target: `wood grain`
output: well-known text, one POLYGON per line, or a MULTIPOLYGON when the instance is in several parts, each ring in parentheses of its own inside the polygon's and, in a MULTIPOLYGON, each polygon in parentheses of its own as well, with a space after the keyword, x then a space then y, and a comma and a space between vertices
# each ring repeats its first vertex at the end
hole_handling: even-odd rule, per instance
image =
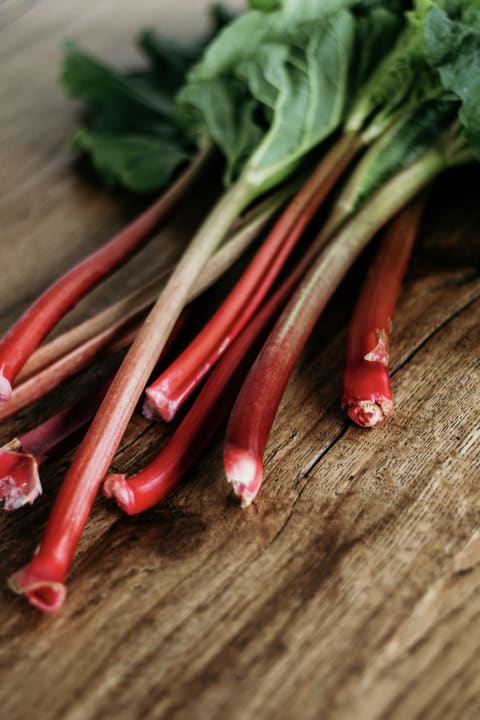
MULTIPOLYGON (((42 617, 4 587, 6 576, 29 558, 70 457, 63 456, 45 466, 45 494, 34 507, 0 517, 0 705, 3 717, 74 720, 119 719, 238 719, 473 720, 480 717, 480 518, 479 447, 480 315, 478 167, 446 176, 434 190, 399 307, 393 337, 395 416, 385 427, 371 433, 352 427, 337 409, 347 317, 362 264, 349 275, 318 325, 285 396, 268 449, 265 483, 257 503, 245 513, 232 501, 222 476, 220 440, 166 503, 136 519, 124 518, 103 499, 98 501, 71 571, 67 606, 56 617, 42 617)), ((33 297, 60 272, 119 228, 142 205, 120 193, 106 194, 71 163, 63 147, 74 126, 76 109, 62 99, 56 83, 62 37, 73 36, 119 64, 134 61, 130 40, 135 29, 156 22, 168 32, 185 35, 199 30, 204 2, 114 1, 83 2, 27 1, 0 5, 0 242, 0 330, 4 330, 33 297)), ((200 197, 189 213, 178 217, 142 253, 73 312, 70 323, 121 295, 177 256, 204 207, 200 197)), ((117 470, 133 470, 153 455, 166 430, 135 416, 114 463, 117 470)), ((45 401, 0 428, 1 441, 81 394, 101 368, 74 381, 45 401)))

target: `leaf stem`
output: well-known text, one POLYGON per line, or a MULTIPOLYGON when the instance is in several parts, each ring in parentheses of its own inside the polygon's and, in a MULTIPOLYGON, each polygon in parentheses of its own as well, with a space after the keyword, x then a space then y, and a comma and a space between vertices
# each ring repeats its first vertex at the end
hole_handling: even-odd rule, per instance
POLYGON ((202 330, 179 357, 161 375, 147 390, 147 398, 143 413, 150 418, 162 418, 167 421, 172 419, 180 407, 195 389, 253 315, 271 288, 300 237, 331 190, 359 150, 359 145, 354 135, 347 135, 340 138, 318 164, 313 172, 283 212, 262 244, 255 257, 218 310, 202 330))
POLYGON ((436 146, 424 154, 419 160, 400 172, 371 197, 350 220, 342 226, 319 257, 296 291, 271 332, 255 364, 249 373, 235 404, 227 429, 224 454, 224 462, 227 479, 245 506, 250 504, 259 491, 263 475, 263 456, 272 425, 284 391, 297 360, 316 322, 339 283, 360 253, 379 229, 446 166, 444 147, 436 146))
POLYGON ((374 427, 382 423, 394 409, 389 372, 389 348, 393 317, 402 281, 410 258, 426 198, 421 196, 408 205, 389 223, 382 236, 379 248, 357 299, 348 332, 346 361, 341 401, 341 406, 355 423, 363 427, 374 427))
POLYGON ((11 578, 11 586, 15 591, 25 593, 31 603, 46 611, 58 609, 65 597, 64 580, 93 503, 145 385, 186 302, 196 278, 227 232, 232 223, 251 201, 255 194, 252 187, 237 183, 227 191, 208 216, 191 242, 137 336, 109 389, 69 469, 55 501, 40 544, 30 563, 11 578))
POLYGON ((123 510, 130 515, 142 512, 161 501, 172 491, 209 445, 231 408, 243 380, 269 329, 303 274, 307 265, 302 261, 233 341, 213 370, 188 413, 155 459, 134 476, 127 479, 124 474, 108 474, 103 486, 105 495, 114 498, 123 510))
POLYGON ((24 313, 0 341, 0 402, 9 401, 13 382, 20 370, 41 342, 62 318, 82 297, 131 256, 138 249, 145 238, 160 222, 165 220, 190 189, 209 161, 210 149, 201 152, 171 187, 137 218, 101 248, 87 257, 50 286, 24 313))

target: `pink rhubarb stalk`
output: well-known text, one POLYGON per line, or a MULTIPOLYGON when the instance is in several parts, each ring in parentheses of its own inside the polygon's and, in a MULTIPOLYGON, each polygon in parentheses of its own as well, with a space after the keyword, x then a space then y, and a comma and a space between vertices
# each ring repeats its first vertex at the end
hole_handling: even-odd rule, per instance
POLYGON ((374 427, 382 423, 392 411, 393 403, 389 371, 389 345, 393 318, 402 281, 405 274, 415 239, 423 208, 423 198, 419 198, 404 209, 393 219, 385 231, 375 258, 371 266, 356 303, 350 324, 347 341, 347 353, 341 401, 341 406, 355 423, 363 427, 374 427))
POLYGON ((109 389, 74 458, 54 503, 40 544, 30 563, 10 578, 10 587, 17 592, 24 593, 32 604, 45 611, 54 611, 62 605, 66 594, 64 581, 81 535, 98 492, 138 401, 171 332, 201 271, 225 236, 234 221, 254 199, 256 189, 248 184, 238 182, 226 192, 210 213, 189 245, 135 339, 109 389))
MULTIPOLYGON (((89 397, 73 406, 62 411, 33 429, 13 440, 0 450, 0 500, 4 499, 6 511, 17 509, 27 503, 31 504, 42 491, 38 469, 40 464, 58 450, 65 447, 65 443, 76 438, 78 433, 94 416, 113 379, 109 378, 89 397)), ((177 322, 170 336, 159 361, 161 362, 172 346, 183 328, 188 312, 184 312, 177 322)))
POLYGON ((91 420, 107 390, 109 381, 98 389, 95 393, 79 403, 58 413, 41 424, 16 438, 0 449, 0 500, 4 500, 4 508, 8 511, 15 510, 26 504, 32 504, 42 491, 38 467, 56 451, 65 446, 66 441, 73 437, 91 420))
MULTIPOLYGON (((112 337, 117 337, 121 330, 137 318, 141 317, 151 309, 173 269, 171 268, 162 272, 153 280, 112 305, 38 348, 29 359, 17 376, 17 382, 21 383, 80 347, 92 340, 99 352, 110 343, 112 337)), ((297 183, 293 182, 272 194, 244 217, 232 231, 227 240, 210 259, 200 275, 189 297, 190 302, 209 287, 225 272, 230 268, 258 236, 275 213, 294 191, 297 183)), ((12 402, 7 406, 9 414, 13 414, 9 406, 15 404, 15 387, 12 402)), ((77 354, 71 354, 72 359, 77 354)))
MULTIPOLYGON (((20 384, 14 388, 9 402, 0 407, 0 421, 7 419, 53 390, 61 383, 86 367, 103 352, 114 352, 127 346, 134 339, 141 321, 153 305, 171 269, 144 287, 124 298, 97 315, 90 318, 41 347, 35 352, 19 374, 20 384)), ((246 217, 220 249, 210 258, 193 287, 188 299, 190 303, 215 282, 240 256, 259 234, 273 215, 293 191, 294 183, 273 194, 246 217)))
POLYGON ((164 499, 176 486, 207 448, 229 412, 242 382, 270 327, 305 270, 305 263, 301 262, 282 284, 275 293, 237 337, 215 367, 187 415, 154 460, 136 475, 128 479, 122 474, 109 474, 105 480, 103 489, 106 497, 113 497, 121 508, 130 515, 145 511, 164 499))
POLYGON ((179 357, 160 376, 146 391, 147 398, 144 407, 144 414, 151 419, 160 417, 168 421, 172 419, 184 401, 188 398, 211 368, 253 315, 269 291, 299 239, 330 191, 358 151, 360 146, 353 136, 344 136, 327 154, 284 211, 262 244, 254 259, 213 317, 179 357))
POLYGON ((82 297, 131 256, 139 247, 145 238, 161 221, 165 220, 189 189, 205 165, 208 153, 202 152, 172 186, 143 213, 123 230, 102 247, 74 267, 47 289, 25 312, 0 341, 0 402, 5 402, 10 399, 13 381, 30 356, 59 321, 82 297))
POLYGON ((0 406, 0 421, 7 419, 46 395, 57 387, 63 382, 87 367, 102 352, 112 353, 124 348, 130 344, 138 331, 144 313, 140 312, 137 317, 130 318, 127 324, 118 323, 93 337, 27 379, 13 389, 9 402, 0 406))
POLYGON ((285 389, 296 362, 316 322, 339 283, 360 253, 377 231, 444 168, 447 160, 441 148, 435 147, 428 151, 424 156, 391 179, 360 208, 351 220, 339 229, 299 286, 271 332, 245 382, 234 406, 227 428, 224 453, 224 463, 227 479, 244 506, 248 506, 258 494, 263 476, 263 457, 272 425, 285 389))

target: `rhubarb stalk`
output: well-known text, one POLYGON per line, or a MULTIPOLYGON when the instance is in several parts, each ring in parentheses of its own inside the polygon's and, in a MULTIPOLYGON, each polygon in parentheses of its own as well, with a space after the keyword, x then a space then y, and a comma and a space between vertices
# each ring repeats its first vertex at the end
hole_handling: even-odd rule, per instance
POLYGON ((105 480, 103 488, 106 497, 113 497, 122 509, 130 515, 145 511, 164 499, 176 486, 206 449, 229 412, 242 382, 270 327, 306 269, 306 263, 301 261, 267 302, 244 328, 218 362, 186 416, 154 460, 133 477, 127 479, 123 474, 109 474, 105 480))
MULTIPOLYGON (((98 352, 111 342, 111 338, 129 323, 151 309, 173 268, 162 271, 149 283, 99 313, 60 335, 36 350, 19 373, 16 381, 21 383, 86 343, 96 338, 104 338, 97 344, 98 352)), ((271 195, 243 218, 232 231, 227 240, 210 259, 202 272, 189 297, 189 302, 203 292, 228 270, 259 235, 276 212, 297 188, 298 181, 294 180, 271 195)), ((15 387, 11 403, 15 404, 15 387)), ((4 417, 0 409, 0 418, 4 417)))
POLYGON ((144 407, 144 413, 149 419, 161 418, 168 421, 172 419, 182 404, 191 394, 214 364, 242 329, 258 308, 275 281, 298 240, 334 185, 360 149, 360 144, 354 136, 345 135, 341 138, 320 162, 308 180, 286 208, 262 244, 255 257, 221 306, 202 330, 183 352, 146 391, 147 398, 144 407))
MULTIPOLYGON (((9 402, 0 407, 0 421, 5 420, 44 396, 87 366, 103 352, 112 353, 127 347, 133 340, 143 319, 154 303, 165 280, 166 273, 162 276, 93 317, 61 335, 37 350, 18 376, 22 381, 14 388, 9 402)), ((188 299, 190 303, 215 282, 240 256, 262 230, 273 215, 294 190, 297 183, 293 182, 273 194, 246 217, 224 245, 210 258, 193 287, 188 299)))
POLYGON ((244 506, 248 506, 258 494, 263 476, 263 457, 272 425, 284 391, 297 360, 316 322, 339 283, 360 253, 377 231, 445 167, 446 157, 442 147, 436 146, 424 154, 421 159, 400 172, 371 197, 351 219, 334 236, 299 286, 271 332, 244 384, 235 404, 228 424, 225 443, 224 462, 227 479, 244 506))
POLYGON ((25 593, 31 603, 45 611, 53 611, 62 606, 66 593, 64 581, 75 550, 96 496, 147 381, 180 314, 187 301, 192 286, 206 263, 224 237, 233 222, 255 197, 255 191, 249 184, 237 183, 226 192, 203 223, 172 274, 158 300, 145 321, 120 368, 69 469, 55 501, 40 544, 30 563, 11 577, 10 584, 15 591, 25 593))
POLYGON ((378 251, 356 302, 348 333, 346 362, 343 383, 341 406, 355 423, 363 427, 374 427, 382 423, 392 411, 393 403, 389 371, 389 345, 394 313, 401 285, 413 247, 425 200, 421 197, 405 208, 393 219, 384 232, 378 251))
POLYGON ((109 381, 98 388, 95 393, 79 403, 58 413, 36 427, 14 439, 0 449, 0 500, 4 501, 4 510, 11 511, 32 503, 42 492, 38 466, 65 444, 66 440, 76 435, 93 417, 109 385, 109 381))
POLYGON ((10 399, 13 381, 30 356, 59 321, 84 295, 124 262, 138 249, 145 238, 160 222, 165 220, 186 194, 205 166, 209 158, 210 150, 204 150, 197 157, 171 187, 154 202, 149 208, 106 244, 74 267, 47 289, 25 312, 0 341, 0 402, 5 402, 10 399))

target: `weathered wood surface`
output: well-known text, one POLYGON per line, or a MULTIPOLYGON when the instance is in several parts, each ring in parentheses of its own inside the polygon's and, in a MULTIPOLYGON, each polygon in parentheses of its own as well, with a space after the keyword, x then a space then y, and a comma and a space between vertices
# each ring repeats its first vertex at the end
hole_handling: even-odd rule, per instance
MULTIPOLYGON (((480 519, 479 444, 480 316, 478 168, 450 175, 432 195, 421 239, 400 302, 394 336, 394 386, 397 408, 393 421, 375 432, 363 432, 347 424, 337 408, 345 329, 354 284, 345 283, 315 332, 287 392, 269 445, 265 484, 257 504, 245 513, 232 501, 222 476, 220 441, 167 503, 135 520, 124 518, 104 500, 98 501, 70 574, 67 606, 56 617, 42 617, 5 588, 5 577, 27 560, 37 541, 68 456, 46 466, 46 493, 34 508, 1 517, 0 704, 2 717, 83 720, 102 718, 220 718, 440 720, 480 718, 480 519)), ((118 63, 133 60, 130 41, 134 30, 155 20, 168 31, 187 34, 199 27, 203 2, 115 1, 10 1, 0 5, 0 327, 2 331, 50 280, 117 229, 139 207, 120 194, 106 195, 73 168, 63 149, 74 123, 75 111, 62 97, 56 85, 60 38, 73 35, 118 63)), ((195 220, 195 209, 175 221, 151 246, 75 311, 77 319, 121 294, 175 257, 195 220)), ((135 417, 114 465, 130 471, 152 455, 163 431, 135 417)), ((1 442, 64 404, 92 381, 89 374, 0 429, 1 442)))

